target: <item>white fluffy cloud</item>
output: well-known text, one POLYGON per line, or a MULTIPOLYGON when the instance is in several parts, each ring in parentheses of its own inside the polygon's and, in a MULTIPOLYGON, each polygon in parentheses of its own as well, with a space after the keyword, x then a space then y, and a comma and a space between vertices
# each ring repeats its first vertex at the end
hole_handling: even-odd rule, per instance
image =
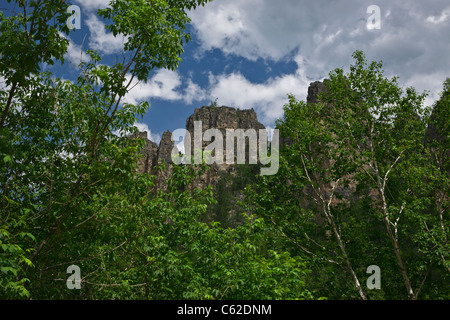
MULTIPOLYGON (((337 62, 350 55, 355 46, 368 51, 375 50, 381 43, 380 38, 391 39, 414 38, 420 41, 427 41, 431 44, 428 50, 433 50, 434 37, 430 38, 426 35, 436 35, 446 40, 444 30, 450 31, 450 8, 447 1, 437 0, 429 3, 422 1, 394 2, 386 0, 378 1, 377 5, 381 8, 382 30, 368 30, 366 24, 370 14, 367 14, 367 8, 374 3, 370 0, 347 0, 332 2, 325 0, 308 1, 288 0, 281 2, 266 0, 216 0, 207 5, 190 12, 194 29, 204 51, 217 48, 228 54, 233 54, 253 60, 260 58, 277 60, 282 59, 297 49, 306 58, 313 60, 315 54, 319 54, 320 59, 324 53, 331 62, 337 62), (336 45, 342 44, 348 48, 344 52, 335 52, 336 45), (440 26, 427 26, 427 22, 432 24, 440 26)), ((393 49, 398 50, 395 55, 401 57, 407 50, 402 43, 392 43, 393 49)), ((411 45, 417 45, 412 40, 411 45)), ((436 56, 441 55, 437 51, 436 56)))
MULTIPOLYGON (((159 69, 146 83, 144 82, 133 81, 129 91, 123 100, 129 103, 134 104, 151 99, 160 99, 170 101, 182 101, 187 104, 190 104, 195 101, 200 101, 204 99, 206 94, 204 90, 197 84, 193 83, 191 79, 186 79, 180 76, 177 72, 164 69, 159 69)), ((126 80, 129 81, 130 77, 129 75, 126 80)))
POLYGON ((450 76, 450 67, 448 39, 450 32, 450 8, 447 0, 394 2, 386 0, 381 0, 376 3, 381 9, 381 30, 371 30, 367 29, 367 8, 374 3, 370 0, 353 0, 333 1, 323 0, 309 1, 287 0, 280 1, 264 0, 216 0, 211 3, 190 13, 195 34, 200 43, 201 54, 213 49, 219 49, 227 55, 241 57, 254 61, 260 58, 270 61, 297 61, 298 69, 290 74, 273 79, 269 79, 263 84, 252 83, 240 73, 212 75, 210 93, 221 101, 243 107, 255 107, 262 112, 267 121, 280 113, 282 97, 291 92, 297 95, 305 95, 307 86, 312 80, 322 80, 330 71, 340 67, 347 69, 353 61, 351 55, 356 50, 363 50, 368 60, 383 61, 383 68, 387 76, 399 76, 399 83, 404 86, 413 86, 420 91, 429 90, 431 95, 427 100, 428 105, 435 100, 445 78, 450 76))
POLYGON ((241 74, 237 73, 215 76, 210 74, 210 89, 209 93, 211 97, 217 97, 220 104, 242 108, 255 108, 259 115, 259 120, 267 125, 283 115, 283 106, 287 101, 287 94, 292 93, 298 98, 305 99, 309 83, 304 72, 302 61, 297 61, 298 66, 297 71, 293 74, 288 74, 278 77, 269 79, 263 83, 252 83, 241 74))
MULTIPOLYGON (((90 58, 83 49, 82 46, 75 43, 69 38, 66 37, 69 41, 68 51, 65 55, 65 59, 69 60, 70 62, 76 66, 81 62, 90 62, 90 58)), ((65 37, 62 33, 60 34, 65 37)))
POLYGON ((126 41, 126 38, 122 36, 115 36, 111 33, 107 33, 105 28, 105 24, 101 21, 98 18, 95 14, 89 14, 86 20, 86 24, 88 27, 90 32, 89 41, 89 45, 91 49, 97 50, 105 54, 121 53, 123 49, 123 46, 126 41))
POLYGON ((108 7, 110 0, 75 0, 75 4, 76 3, 81 6, 84 10, 91 11, 108 7))
MULTIPOLYGON (((138 122, 135 122, 133 126, 136 127, 139 131, 140 132, 147 132, 147 138, 152 141, 158 144, 160 143, 161 139, 161 135, 152 133, 151 129, 149 128, 147 124, 138 122)), ((129 133, 130 132, 126 133, 122 131, 114 131, 113 134, 120 136, 128 135, 129 133)))
MULTIPOLYGON (((175 89, 181 85, 181 81, 179 75, 175 72, 163 69, 157 71, 155 75, 146 83, 135 80, 132 84, 131 89, 124 99, 127 102, 133 104, 153 98, 158 98, 166 100, 177 100, 181 99, 180 94, 175 89)), ((126 80, 129 81, 130 77, 129 75, 126 80)))
POLYGON ((218 0, 211 3, 190 13, 197 36, 200 40, 202 49, 207 50, 218 48, 227 54, 235 54, 254 61, 260 57, 278 60, 298 46, 299 30, 306 27, 302 18, 302 2, 285 0, 281 3, 277 1, 251 0, 242 1, 238 0, 218 0))
POLYGON ((194 83, 191 79, 187 79, 187 86, 184 90, 183 97, 184 102, 188 104, 192 104, 195 101, 201 101, 206 99, 207 95, 206 90, 202 89, 198 84, 194 83))

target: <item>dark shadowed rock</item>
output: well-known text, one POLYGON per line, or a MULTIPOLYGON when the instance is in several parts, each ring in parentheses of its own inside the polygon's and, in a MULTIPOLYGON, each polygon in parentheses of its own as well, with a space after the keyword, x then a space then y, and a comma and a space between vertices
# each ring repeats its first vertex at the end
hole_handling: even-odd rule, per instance
POLYGON ((189 117, 186 122, 186 129, 193 134, 195 121, 202 121, 203 127, 203 132, 210 128, 221 129, 265 129, 265 127, 258 121, 256 113, 254 109, 244 110, 238 110, 234 108, 224 106, 220 107, 213 107, 203 106, 203 107, 195 109, 194 114, 189 117))
MULTIPOLYGON (((265 130, 265 126, 258 121, 256 113, 254 109, 244 110, 240 110, 233 108, 224 106, 220 107, 204 106, 200 108, 196 108, 193 114, 186 120, 186 129, 190 134, 191 138, 190 145, 192 155, 194 155, 194 133, 195 135, 194 125, 196 121, 201 121, 202 125, 202 134, 204 134, 207 129, 217 129, 221 131, 223 138, 223 144, 224 156, 225 156, 226 142, 226 130, 231 129, 235 130, 240 129, 245 130, 254 129, 258 135, 260 128, 265 130)), ((211 171, 221 172, 230 170, 230 165, 225 164, 225 158, 224 159, 224 164, 212 166, 211 171)), ((202 145, 202 149, 209 145, 213 141, 203 141, 202 145)), ((189 142, 186 138, 185 142, 186 150, 189 142)), ((235 156, 237 153, 237 147, 235 141, 235 156)), ((248 152, 245 159, 248 163, 248 152)))
MULTIPOLYGON (((191 144, 192 156, 194 151, 194 121, 202 121, 202 136, 207 129, 217 129, 222 132, 224 144, 224 153, 225 155, 226 133, 226 129, 244 129, 242 130, 254 129, 257 134, 259 129, 266 129, 258 120, 254 109, 244 110, 238 110, 234 108, 224 106, 220 107, 204 106, 203 107, 195 109, 194 113, 186 120, 186 130, 192 135, 191 144)), ((138 162, 139 166, 138 173, 145 173, 156 174, 161 185, 163 185, 165 180, 169 178, 171 172, 173 167, 172 158, 172 154, 179 154, 178 149, 174 148, 174 143, 172 139, 172 134, 169 130, 163 133, 159 146, 155 143, 149 140, 146 132, 139 133, 138 137, 145 140, 145 144, 141 152, 143 156, 138 162), (154 167, 164 161, 169 169, 164 173, 159 173, 155 172, 154 167)), ((199 178, 194 187, 203 187, 207 185, 214 186, 219 178, 221 172, 233 172, 233 165, 225 164, 225 160, 223 164, 212 164, 206 175, 199 178)), ((204 141, 201 148, 203 149, 213 141, 204 141)), ((236 143, 235 145, 235 155, 236 153, 236 143)), ((246 159, 248 162, 248 154, 246 159)))
POLYGON ((325 91, 325 86, 324 82, 317 81, 311 83, 308 89, 307 102, 309 104, 317 103, 318 101, 318 96, 320 93, 325 91))
POLYGON ((140 151, 143 157, 138 158, 138 173, 151 173, 152 168, 156 163, 158 151, 158 145, 154 142, 148 139, 148 134, 145 130, 144 132, 140 132, 137 134, 130 137, 133 138, 138 138, 143 139, 145 143, 144 146, 140 151))
POLYGON ((168 164, 172 163, 172 153, 177 154, 178 154, 178 150, 174 145, 174 143, 172 139, 172 133, 169 131, 167 131, 163 133, 158 150, 158 159, 164 160, 166 164, 168 164))

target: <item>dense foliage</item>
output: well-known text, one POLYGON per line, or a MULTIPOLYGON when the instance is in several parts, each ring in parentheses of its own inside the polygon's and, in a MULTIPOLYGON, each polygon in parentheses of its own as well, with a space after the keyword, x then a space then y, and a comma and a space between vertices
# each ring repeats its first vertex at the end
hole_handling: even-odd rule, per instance
POLYGON ((67 3, 59 1, 17 1, 16 6, 23 13, 7 16, 0 14, 1 48, 2 55, 0 72, 6 83, 1 92, 0 157, 1 166, 0 179, 0 263, 1 267, 0 298, 63 299, 67 298, 102 299, 242 299, 312 298, 304 283, 309 270, 302 259, 260 244, 267 234, 259 219, 247 217, 250 222, 234 229, 224 228, 217 223, 206 224, 201 218, 209 206, 215 203, 210 189, 192 191, 186 187, 199 173, 200 168, 176 167, 164 191, 155 189, 154 176, 136 174, 136 155, 143 142, 138 139, 119 138, 113 132, 134 133, 137 129, 132 125, 148 108, 147 102, 136 106, 121 102, 134 78, 144 81, 155 67, 173 69, 178 66, 184 43, 190 39, 184 28, 189 21, 186 12, 207 1, 152 1, 111 1, 111 8, 99 10, 99 15, 112 21, 108 28, 113 34, 128 36, 124 47, 130 60, 110 66, 101 63, 101 56, 89 49, 90 63, 80 63, 81 73, 76 82, 60 80, 48 72, 40 72, 42 63, 61 63, 69 42, 61 34, 69 32, 65 23, 67 3), (75 264, 81 271, 82 290, 69 290, 66 283, 69 276, 66 269, 75 264))
MULTIPOLYGON (((448 299, 449 264, 448 235, 450 80, 445 81, 441 99, 435 104, 432 115, 422 106, 424 95, 409 87, 404 93, 395 80, 383 77, 380 63, 367 64, 362 52, 354 52, 355 64, 347 76, 340 68, 332 72, 319 104, 308 105, 291 96, 278 126, 285 141, 280 151, 280 169, 277 175, 258 177, 251 166, 238 167, 235 175, 224 175, 215 189, 187 187, 209 168, 205 166, 175 165, 164 189, 157 188, 154 176, 136 173, 138 152, 143 144, 143 140, 117 136, 117 131, 129 135, 136 132, 135 120, 146 112, 149 103, 134 105, 121 102, 134 80, 146 80, 155 68, 175 69, 181 61, 183 46, 189 39, 187 11, 206 4, 207 0, 112 0, 109 8, 97 13, 110 22, 108 29, 115 35, 125 35, 124 55, 128 60, 108 66, 96 51, 87 50, 91 60, 79 64, 80 76, 73 82, 60 79, 41 69, 43 64, 63 63, 68 46, 67 5, 64 1, 7 1, 15 3, 18 12, 8 15, 0 12, 0 74, 4 83, 0 90, 0 299, 275 299, 448 299), (383 273, 381 290, 368 290, 366 267, 377 264, 383 273), (81 271, 81 290, 67 288, 68 268, 75 264, 81 271), (217 220, 204 219, 212 213, 217 220)), ((162 163, 158 170, 167 170, 162 163)))
POLYGON ((430 119, 428 109, 423 107, 424 94, 417 93, 413 88, 401 89, 395 78, 389 80, 383 76, 382 63, 374 62, 368 65, 362 52, 356 51, 354 57, 356 62, 346 76, 341 68, 331 72, 329 81, 325 81, 325 92, 319 95, 319 103, 307 104, 291 96, 278 125, 285 142, 281 150, 280 172, 274 176, 266 177, 248 189, 248 203, 254 214, 266 219, 286 242, 286 247, 292 255, 308 258, 314 263, 311 284, 320 294, 330 298, 429 299, 449 298, 449 263, 448 224, 449 164, 448 126, 450 121, 448 100, 450 79, 445 82, 441 100, 437 102, 430 119), (381 290, 366 290, 367 268, 372 265, 380 266, 382 276, 381 290))

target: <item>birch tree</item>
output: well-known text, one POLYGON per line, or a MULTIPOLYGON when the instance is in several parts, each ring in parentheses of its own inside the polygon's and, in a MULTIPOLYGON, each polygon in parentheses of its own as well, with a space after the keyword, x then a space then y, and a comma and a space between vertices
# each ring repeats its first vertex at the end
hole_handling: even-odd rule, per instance
POLYGON ((325 290, 334 296, 338 292, 346 296, 351 289, 361 300, 377 294, 363 286, 366 268, 373 264, 379 266, 386 285, 381 288, 381 295, 397 298, 417 299, 423 296, 448 295, 447 289, 438 283, 448 278, 448 121, 448 80, 444 85, 442 98, 435 108, 435 115, 430 119, 430 108, 423 106, 426 93, 418 93, 413 87, 402 89, 396 77, 388 78, 383 75, 382 62, 367 62, 362 51, 356 51, 353 55, 355 62, 348 73, 339 68, 331 72, 317 103, 307 104, 290 95, 282 118, 277 123, 284 145, 281 151, 280 172, 277 176, 262 178, 258 186, 249 192, 249 207, 270 222, 281 237, 303 254, 320 263, 316 272, 323 278, 316 284, 325 288, 325 282, 334 283, 334 288, 325 290), (427 129, 433 124, 439 128, 440 136, 425 143, 427 129), (326 265, 340 267, 352 289, 341 282, 334 267, 327 269, 326 265), (440 280, 430 280, 431 272, 440 280))

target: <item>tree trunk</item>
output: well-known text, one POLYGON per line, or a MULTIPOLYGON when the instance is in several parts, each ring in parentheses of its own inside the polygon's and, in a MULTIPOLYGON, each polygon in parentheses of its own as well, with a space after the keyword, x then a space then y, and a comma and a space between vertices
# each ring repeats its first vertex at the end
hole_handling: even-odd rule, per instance
POLYGON ((346 250, 343 242, 335 224, 332 216, 329 207, 324 206, 324 212, 333 230, 333 232, 340 248, 344 258, 346 265, 347 269, 349 272, 351 276, 355 286, 362 300, 367 300, 367 297, 365 295, 357 276, 353 269, 350 261, 346 252, 346 250))

